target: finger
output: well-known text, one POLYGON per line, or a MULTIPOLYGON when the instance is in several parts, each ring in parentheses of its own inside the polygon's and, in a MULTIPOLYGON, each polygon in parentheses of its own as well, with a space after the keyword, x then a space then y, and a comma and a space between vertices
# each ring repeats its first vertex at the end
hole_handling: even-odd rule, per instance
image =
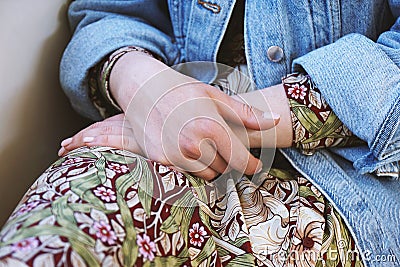
POLYGON ((215 156, 211 161, 209 164, 210 160, 200 158, 199 160, 212 169, 218 173, 223 173, 228 172, 231 170, 226 161, 215 151, 214 150, 215 156))
MULTIPOLYGON (((211 168, 209 163, 206 164, 199 160, 201 157, 202 153, 199 148, 198 142, 192 142, 183 136, 180 136, 179 141, 175 146, 163 146, 163 150, 162 155, 154 155, 150 158, 157 160, 155 161, 160 162, 160 159, 155 159, 156 157, 164 159, 161 163, 165 165, 172 166, 177 169, 185 172, 190 173, 206 180, 210 180, 216 177, 219 172, 211 168), (175 151, 175 154, 170 152, 175 151)), ((208 162, 213 161, 211 157, 207 156, 208 162)), ((223 171, 226 168, 219 168, 223 171)))
POLYGON ((130 127, 122 121, 113 120, 115 121, 104 121, 95 123, 84 129, 79 132, 72 137, 62 141, 61 145, 66 148, 70 150, 74 146, 83 144, 83 139, 88 136, 95 137, 95 136, 108 134, 113 135, 118 135, 130 129, 130 127))
MULTIPOLYGON (((123 125, 129 127, 130 127, 129 123, 126 119, 125 121, 125 115, 122 113, 108 118, 102 121, 95 123, 94 123, 83 129, 79 132, 75 135, 77 135, 90 129, 97 128, 107 125, 123 125)), ((66 146, 71 143, 72 139, 72 137, 64 139, 61 143, 61 146, 66 146)))
POLYGON ((244 145, 240 140, 233 132, 229 126, 221 119, 220 123, 216 123, 212 128, 213 130, 208 132, 209 136, 208 137, 214 140, 216 147, 218 152, 227 163, 230 167, 240 172, 245 174, 250 175, 260 172, 262 168, 262 163, 249 152, 244 145))
POLYGON ((177 165, 172 165, 174 169, 175 169, 181 172, 186 172, 203 179, 207 181, 209 181, 213 179, 219 175, 219 172, 216 171, 211 168, 206 166, 205 164, 201 164, 201 163, 194 159, 189 159, 192 161, 197 161, 198 163, 199 164, 190 165, 182 164, 186 166, 181 167, 175 166, 177 165), (189 170, 193 168, 194 172, 189 170))
MULTIPOLYGON (((79 147, 87 145, 87 143, 92 142, 95 137, 104 135, 125 136, 125 137, 130 136, 134 136, 131 128, 124 126, 122 121, 109 121, 105 123, 98 123, 95 127, 91 126, 84 129, 71 138, 63 141, 62 146, 65 151, 71 151, 79 147), (66 145, 66 140, 68 142, 66 145)), ((107 143, 103 143, 104 146, 107 146, 107 143)), ((117 147, 122 148, 123 147, 117 147)))
POLYGON ((126 150, 137 154, 142 155, 142 151, 136 141, 134 137, 130 135, 99 135, 99 136, 88 138, 86 140, 85 145, 89 147, 98 146, 104 146, 111 147, 123 150, 126 150))
POLYGON ((247 104, 238 101, 218 90, 212 89, 208 89, 209 96, 213 98, 216 105, 221 116, 225 119, 240 125, 244 124, 243 125, 247 128, 258 130, 266 130, 271 128, 278 124, 280 118, 279 114, 271 112, 264 112, 247 104))
POLYGON ((176 149, 181 152, 183 157, 192 159, 197 160, 203 163, 204 165, 209 167, 219 173, 222 173, 226 171, 228 167, 227 163, 217 152, 216 147, 213 140, 207 138, 201 139, 194 139, 186 136, 182 131, 178 138, 179 141, 176 148, 168 148, 164 146, 165 149, 176 149))
POLYGON ((229 126, 232 130, 233 132, 245 146, 245 147, 250 148, 267 148, 276 147, 276 135, 274 130, 273 129, 261 131, 248 129, 242 127, 232 123, 229 124, 229 126))
POLYGON ((220 174, 211 168, 207 168, 199 172, 195 172, 191 173, 193 175, 203 179, 207 181, 211 181, 212 180, 220 174))

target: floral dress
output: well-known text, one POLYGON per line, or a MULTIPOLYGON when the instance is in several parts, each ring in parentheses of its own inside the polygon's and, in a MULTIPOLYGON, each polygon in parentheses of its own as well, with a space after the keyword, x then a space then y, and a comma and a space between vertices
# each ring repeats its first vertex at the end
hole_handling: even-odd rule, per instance
POLYGON ((0 266, 227 266, 361 266, 354 241, 340 216, 313 185, 292 169, 286 170, 272 168, 251 178, 243 177, 236 181, 228 177, 223 187, 180 172, 126 151, 103 147, 77 149, 56 162, 40 176, 24 197, 2 230, 0 248, 0 266), (348 251, 352 252, 353 259, 348 257, 348 251))
MULTIPOLYGON (((0 266, 334 266, 363 266, 354 240, 340 215, 318 189, 299 173, 278 153, 271 168, 251 177, 235 177, 229 174, 211 183, 126 151, 105 147, 88 148, 84 147, 69 153, 50 166, 36 181, 28 191, 0 232, 0 266)), ((306 150, 335 145, 349 145, 353 139, 345 126, 339 123, 333 124, 335 117, 311 83, 302 76, 294 75, 286 87, 297 138, 294 146, 306 150), (310 147, 309 139, 314 137, 314 144, 310 147)), ((230 24, 222 45, 220 61, 235 66, 245 63, 242 29, 236 19, 230 24)), ((232 85, 232 72, 221 75, 216 86, 226 91, 237 93, 232 85)), ((91 79, 93 100, 102 107, 96 83, 98 73, 93 70, 91 79)), ((239 3, 233 13, 233 18, 241 18, 242 9, 239 3)))

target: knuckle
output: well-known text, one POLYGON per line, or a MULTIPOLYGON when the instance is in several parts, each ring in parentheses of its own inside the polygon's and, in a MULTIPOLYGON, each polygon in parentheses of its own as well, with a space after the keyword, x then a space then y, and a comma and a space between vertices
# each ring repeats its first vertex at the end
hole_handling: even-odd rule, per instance
POLYGON ((204 134, 209 137, 214 135, 216 130, 219 128, 213 120, 209 119, 203 119, 201 123, 199 123, 199 128, 202 132, 204 134))
POLYGON ((200 156, 200 153, 198 147, 193 141, 186 140, 180 143, 180 148, 182 152, 186 155, 190 157, 196 157, 200 156))
POLYGON ((242 104, 242 113, 246 119, 249 119, 253 118, 254 114, 254 109, 253 107, 246 104, 242 104))
POLYGON ((114 132, 115 130, 113 126, 109 125, 104 125, 103 127, 102 125, 101 132, 104 134, 110 134, 114 132))
POLYGON ((103 145, 112 145, 110 144, 110 140, 109 136, 105 135, 101 135, 96 138, 99 143, 103 145))

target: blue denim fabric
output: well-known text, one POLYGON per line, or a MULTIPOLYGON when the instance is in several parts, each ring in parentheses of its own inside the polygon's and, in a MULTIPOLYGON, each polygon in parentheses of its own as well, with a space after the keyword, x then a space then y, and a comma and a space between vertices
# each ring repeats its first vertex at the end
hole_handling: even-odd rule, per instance
MULTIPOLYGON (((368 147, 335 149, 334 153, 323 150, 308 158, 292 150, 285 150, 285 154, 299 170, 331 199, 348 222, 362 251, 371 251, 371 257, 384 253, 397 255, 397 263, 386 263, 380 266, 400 266, 400 183, 367 174, 400 160, 400 22, 396 20, 400 13, 400 1, 370 0, 357 1, 317 0, 267 0, 263 1, 245 1, 245 42, 249 73, 259 89, 280 83, 282 77, 295 70, 304 70, 311 76, 338 117, 357 135, 368 143, 368 147), (271 45, 283 48, 284 56, 280 62, 269 61, 267 51, 271 45)), ((217 53, 234 6, 235 0, 214 2, 169 0, 169 1, 129 0, 76 0, 70 5, 69 18, 75 34, 65 51, 60 68, 60 78, 64 89, 75 109, 84 115, 96 119, 101 118, 88 97, 87 71, 109 53, 123 46, 132 45, 143 47, 159 55, 168 65, 194 61, 216 61, 217 53)), ((366 261, 366 266, 379 266, 379 262, 366 261)), ((211 81, 210 76, 200 80, 211 81)))

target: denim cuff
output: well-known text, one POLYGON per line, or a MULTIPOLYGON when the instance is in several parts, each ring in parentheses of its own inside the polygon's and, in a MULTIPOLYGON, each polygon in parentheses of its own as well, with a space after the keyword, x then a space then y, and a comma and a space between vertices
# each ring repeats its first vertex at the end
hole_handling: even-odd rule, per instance
POLYGON ((80 29, 75 34, 66 49, 63 56, 60 67, 60 80, 64 90, 69 98, 74 109, 83 115, 92 119, 99 120, 102 118, 90 99, 88 87, 88 74, 90 69, 101 61, 106 56, 122 47, 129 46, 138 46, 160 56, 164 62, 171 64, 175 64, 179 56, 179 52, 169 36, 141 21, 135 20, 128 20, 123 17, 116 17, 100 20, 80 29))
POLYGON ((313 80, 332 109, 346 126, 357 136, 368 143, 369 152, 363 156, 354 161, 354 167, 361 173, 373 172, 388 164, 397 163, 400 159, 400 90, 399 86, 400 76, 399 68, 391 57, 376 43, 361 34, 350 34, 329 45, 319 48, 295 60, 293 64, 294 71, 306 71, 313 80))

